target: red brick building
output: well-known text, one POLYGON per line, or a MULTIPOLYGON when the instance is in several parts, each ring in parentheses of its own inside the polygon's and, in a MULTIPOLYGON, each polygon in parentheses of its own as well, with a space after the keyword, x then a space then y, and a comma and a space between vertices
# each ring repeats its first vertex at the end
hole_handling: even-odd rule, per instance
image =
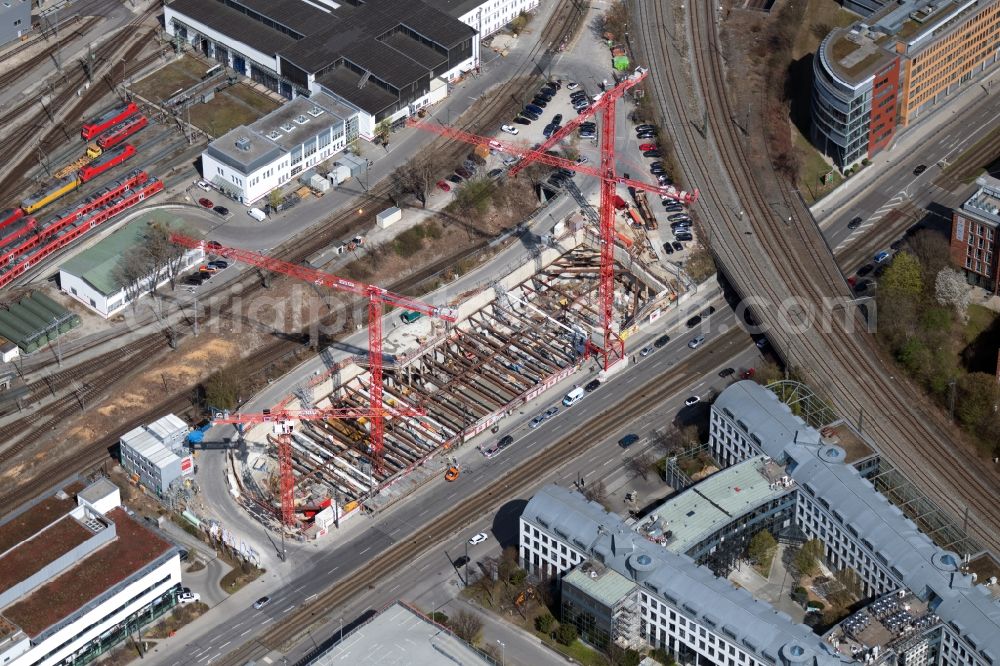
POLYGON ((953 212, 952 232, 950 242, 950 256, 953 264, 965 272, 968 282, 998 294, 998 259, 1000 255, 1000 192, 1000 179, 982 175, 976 182, 979 188, 961 207, 953 212))

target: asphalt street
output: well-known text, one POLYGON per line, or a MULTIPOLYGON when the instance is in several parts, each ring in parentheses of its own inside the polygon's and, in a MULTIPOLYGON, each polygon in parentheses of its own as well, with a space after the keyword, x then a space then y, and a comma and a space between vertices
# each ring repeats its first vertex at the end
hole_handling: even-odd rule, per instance
POLYGON ((973 185, 951 191, 940 188, 934 182, 941 173, 940 162, 950 163, 978 141, 996 128, 1000 115, 996 97, 1000 92, 1000 69, 981 82, 970 86, 956 98, 901 136, 891 148, 876 155, 870 166, 812 207, 812 211, 823 232, 828 244, 835 252, 845 249, 879 227, 879 223, 890 210, 907 203, 925 210, 931 203, 950 209, 966 199, 973 189, 973 185), (855 216, 863 218, 862 227, 852 231, 846 227, 855 216), (914 175, 913 171, 919 164, 928 167, 921 175, 914 175))

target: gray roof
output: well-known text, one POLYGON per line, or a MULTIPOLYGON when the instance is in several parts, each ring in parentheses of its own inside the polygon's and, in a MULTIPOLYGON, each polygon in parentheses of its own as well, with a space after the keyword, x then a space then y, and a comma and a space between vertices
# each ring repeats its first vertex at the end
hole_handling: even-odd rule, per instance
POLYGON ((424 0, 429 4, 450 15, 456 18, 463 16, 477 7, 483 4, 483 0, 424 0))
MULTIPOLYGON (((220 33, 242 42, 269 54, 274 54, 295 44, 297 38, 252 18, 247 15, 220 2, 214 2, 207 0, 173 0, 169 5, 171 9, 220 33)), ((297 3, 304 7, 306 3, 297 3)))
POLYGON ((102 477, 84 488, 77 496, 92 504, 97 502, 114 493, 120 490, 109 478, 102 477))
POLYGON ((346 68, 335 68, 315 79, 321 87, 340 97, 349 103, 373 115, 383 110, 393 108, 399 101, 398 96, 391 93, 374 83, 370 82, 359 88, 362 76, 353 71, 346 68))
POLYGON ((740 382, 722 391, 712 409, 728 408, 738 418, 752 425, 750 431, 772 434, 776 439, 765 440, 765 450, 773 451, 778 447, 789 461, 788 471, 793 480, 809 494, 827 501, 834 517, 865 539, 909 590, 922 599, 930 599, 931 593, 942 601, 931 608, 941 619, 956 628, 995 664, 1000 663, 1000 607, 983 586, 972 584, 971 578, 958 572, 959 556, 939 548, 847 462, 843 449, 837 446, 805 444, 800 442, 819 441, 819 433, 807 426, 796 431, 798 418, 775 406, 776 398, 772 392, 752 382, 740 382), (775 421, 770 426, 762 422, 765 418, 775 421), (797 435, 799 444, 791 441, 797 435))
POLYGON ((819 444, 819 436, 817 432, 796 415, 771 391, 749 380, 735 383, 723 391, 713 403, 713 409, 721 410, 727 415, 745 425, 744 429, 751 437, 756 436, 759 445, 765 454, 777 460, 781 460, 785 445, 790 442, 810 443, 819 444))
POLYGON ((569 583, 583 591, 590 597, 610 608, 614 608, 625 596, 632 592, 637 583, 611 569, 595 566, 591 563, 586 563, 570 571, 563 579, 563 584, 569 583))
POLYGON ((806 626, 796 623, 786 614, 777 610, 769 604, 755 599, 745 590, 735 587, 684 555, 673 553, 647 540, 628 528, 622 519, 576 493, 555 485, 548 485, 539 490, 525 508, 522 519, 556 534, 572 546, 641 585, 703 625, 708 626, 748 650, 774 662, 794 645, 802 648, 801 663, 834 665, 843 662, 835 652, 806 626))
POLYGON ((249 126, 239 126, 210 143, 206 151, 212 157, 246 174, 250 174, 282 157, 286 153, 323 130, 341 125, 356 112, 325 93, 317 92, 307 97, 298 97, 262 117, 249 126))

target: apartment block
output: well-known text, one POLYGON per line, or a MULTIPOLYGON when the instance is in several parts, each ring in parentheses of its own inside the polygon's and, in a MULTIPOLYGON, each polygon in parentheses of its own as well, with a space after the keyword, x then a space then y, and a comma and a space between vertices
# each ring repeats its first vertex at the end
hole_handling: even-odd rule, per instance
POLYGON ((1000 224, 1000 179, 985 175, 977 179, 978 190, 957 209, 953 211, 952 230, 950 241, 950 258, 953 265, 964 272, 969 283, 989 290, 997 294, 1000 287, 997 278, 999 255, 998 248, 998 228, 1000 224))

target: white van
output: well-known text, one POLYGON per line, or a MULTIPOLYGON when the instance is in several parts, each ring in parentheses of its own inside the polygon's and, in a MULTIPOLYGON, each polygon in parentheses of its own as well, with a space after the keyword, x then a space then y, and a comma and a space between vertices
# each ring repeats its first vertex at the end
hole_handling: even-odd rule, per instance
POLYGON ((266 215, 263 211, 258 208, 252 208, 248 210, 248 214, 253 218, 258 221, 262 222, 266 219, 266 215))
POLYGON ((566 395, 563 400, 563 404, 568 407, 580 401, 585 396, 585 391, 583 387, 577 387, 566 395))

